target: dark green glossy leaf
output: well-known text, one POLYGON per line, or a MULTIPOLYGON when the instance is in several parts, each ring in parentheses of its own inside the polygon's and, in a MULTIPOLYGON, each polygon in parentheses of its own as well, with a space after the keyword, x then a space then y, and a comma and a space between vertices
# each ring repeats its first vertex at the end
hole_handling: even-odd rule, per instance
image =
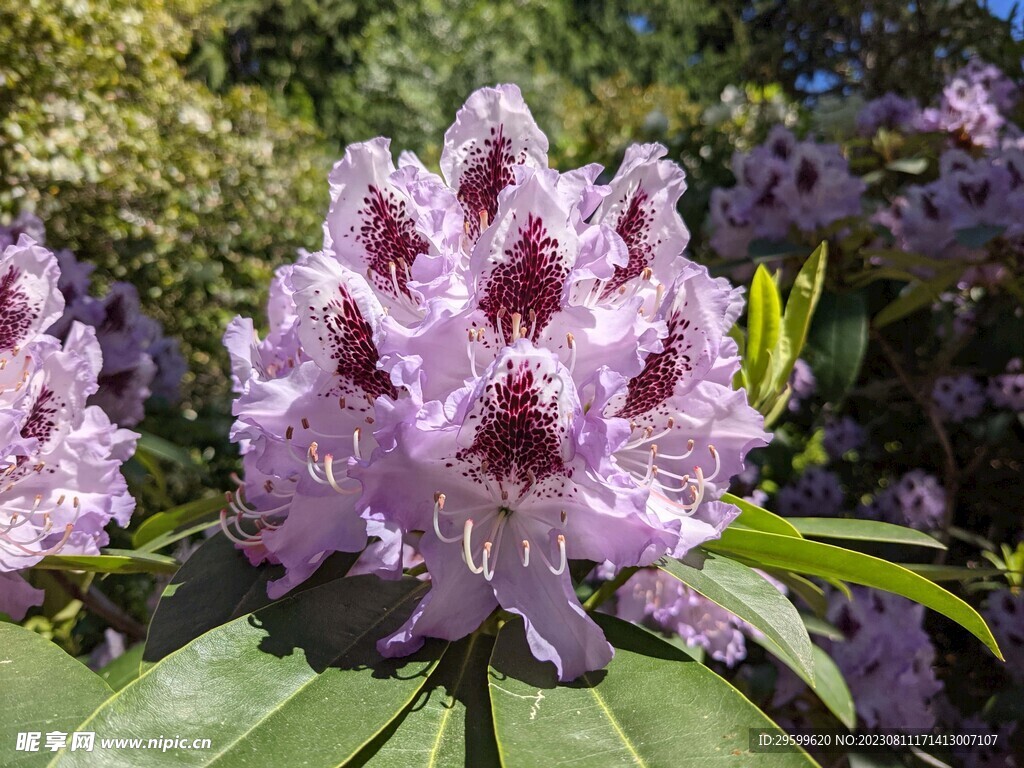
POLYGON ((945 549, 943 544, 928 534, 914 529, 878 521, 841 518, 803 518, 795 517, 790 519, 794 526, 807 538, 817 539, 821 538, 881 542, 945 549))
POLYGON ((765 638, 753 637, 752 641, 763 646, 796 674, 805 683, 836 717, 842 723, 852 729, 856 723, 856 710, 851 694, 841 672, 830 656, 818 646, 813 646, 813 658, 814 676, 813 683, 802 670, 791 663, 785 654, 780 654, 777 647, 765 638))
POLYGON ((956 282, 960 275, 962 270, 958 268, 945 270, 929 280, 909 284, 894 301, 889 304, 876 315, 872 322, 876 328, 881 328, 930 305, 936 301, 942 293, 956 282))
POLYGON ((50 732, 72 733, 77 725, 111 695, 112 691, 99 676, 51 642, 31 631, 10 623, 0 623, 0 752, 4 765, 12 768, 45 765, 53 755, 45 747, 45 733, 50 732), (39 752, 15 752, 18 732, 39 733, 39 752))
POLYGON ((984 247, 987 243, 1003 234, 1006 230, 1006 226, 981 225, 955 230, 954 235, 957 242, 969 248, 979 248, 984 247))
POLYGON ((107 549, 100 555, 54 555, 43 558, 34 568, 46 570, 66 570, 121 574, 136 573, 147 573, 164 574, 176 572, 181 565, 174 558, 156 554, 129 550, 107 549))
POLYGON ((736 522, 749 528, 757 530, 791 536, 799 538, 800 534, 790 521, 730 493, 722 495, 722 501, 736 506, 741 510, 741 514, 737 517, 736 522))
POLYGON ((866 301, 860 293, 831 294, 827 292, 821 298, 812 324, 808 340, 811 361, 817 383, 818 391, 823 398, 832 401, 840 401, 855 383, 861 367, 867 347, 868 331, 868 314, 866 301))
POLYGON ((493 635, 475 634, 450 645, 439 665, 409 709, 348 765, 375 768, 409 768, 465 765, 483 768, 500 765, 494 735, 487 681, 488 665, 495 639, 493 635))
POLYGON ((144 647, 140 642, 131 648, 98 671, 98 675, 115 691, 119 690, 139 677, 144 647))
POLYGON ((225 503, 223 496, 215 496, 209 498, 193 501, 166 511, 159 512, 144 520, 133 536, 132 543, 136 548, 140 548, 158 537, 206 516, 219 512, 224 507, 225 503))
POLYGON ((969 605, 927 579, 903 567, 865 554, 818 542, 749 530, 726 528, 720 540, 707 542, 704 546, 715 551, 738 556, 763 565, 831 579, 838 579, 899 594, 933 609, 958 623, 977 637, 1001 659, 998 645, 981 616, 969 605))
POLYGON ((784 240, 777 240, 766 238, 755 238, 748 244, 748 257, 755 262, 766 261, 807 252, 803 246, 784 240))
MULTIPOLYGON (((271 602, 266 592, 268 582, 283 576, 281 567, 253 567, 237 548, 222 534, 217 534, 202 544, 173 577, 163 593, 150 623, 144 655, 144 663, 151 664, 183 646, 206 631, 263 607, 271 602)), ((328 559, 312 577, 294 590, 294 594, 345 575, 355 556, 337 555, 328 559)))
POLYGON ((812 646, 805 626, 792 603, 761 575, 749 568, 726 557, 706 553, 699 564, 690 564, 669 558, 658 561, 657 567, 679 580, 707 598, 757 628, 779 647, 789 665, 800 669, 804 678, 813 679, 812 646))
POLYGON ((490 690, 496 736, 503 765, 508 768, 574 766, 660 766, 691 765, 706 768, 796 768, 816 765, 805 753, 759 754, 749 752, 748 728, 774 728, 774 724, 743 695, 708 668, 643 629, 606 615, 594 615, 617 653, 606 669, 587 674, 570 684, 556 684, 554 666, 534 659, 527 645, 522 620, 511 621, 501 628, 491 661, 490 690))
POLYGON ((76 728, 106 735, 147 739, 164 733, 211 739, 210 749, 76 751, 59 754, 55 766, 134 766, 210 766, 295 765, 297 756, 308 768, 332 768, 347 761, 386 728, 417 696, 443 652, 444 644, 431 642, 418 653, 402 659, 384 660, 376 652, 376 641, 400 627, 429 586, 416 580, 384 581, 370 575, 336 580, 280 601, 207 632, 150 668, 144 675, 114 695, 76 728))

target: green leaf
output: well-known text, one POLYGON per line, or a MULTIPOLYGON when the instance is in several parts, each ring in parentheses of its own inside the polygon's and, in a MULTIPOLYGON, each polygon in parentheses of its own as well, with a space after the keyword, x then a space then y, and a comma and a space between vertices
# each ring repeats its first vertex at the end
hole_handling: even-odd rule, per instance
POLYGON ((1006 575, 1005 571, 993 568, 973 568, 928 564, 904 563, 900 566, 934 582, 952 581, 961 582, 966 582, 998 576, 1006 575))
POLYGON ((45 733, 56 731, 70 734, 81 721, 113 693, 101 678, 52 642, 31 631, 11 623, 0 623, 0 740, 0 750, 6 767, 45 765, 53 754, 45 749, 45 733), (39 732, 40 736, 40 752, 15 752, 18 732, 39 732))
POLYGON ((142 432, 137 441, 136 453, 142 453, 185 467, 194 464, 189 454, 188 450, 154 434, 142 432))
POLYGON ((958 623, 977 637, 1001 660, 1002 655, 992 634, 982 618, 971 606, 927 579, 901 566, 861 553, 822 543, 748 530, 727 528, 719 540, 706 542, 706 548, 729 555, 737 555, 765 566, 785 569, 819 577, 839 579, 895 593, 931 608, 958 623))
POLYGON ((928 159, 923 157, 917 157, 915 158, 901 158, 890 162, 885 166, 887 170, 899 172, 911 175, 919 175, 923 173, 927 170, 929 163, 928 159))
POLYGON ((958 229, 954 232, 955 239, 958 243, 970 248, 982 248, 990 241, 1002 235, 1006 230, 1006 226, 978 225, 973 227, 958 229))
MULTIPOLYGON (((254 567, 223 534, 217 534, 202 544, 178 571, 164 590, 150 623, 144 654, 144 663, 151 664, 184 646, 202 633, 270 604, 267 594, 267 583, 284 575, 281 567, 254 567)), ((331 557, 306 581, 293 590, 293 594, 344 576, 356 556, 339 554, 331 557)))
POLYGON ((165 733, 211 739, 211 749, 74 751, 59 754, 55 766, 134 766, 209 766, 294 765, 298 755, 309 768, 341 765, 367 745, 417 697, 446 646, 433 641, 416 654, 400 659, 382 659, 375 648, 376 640, 397 630, 429 587, 418 580, 383 581, 373 575, 340 579, 301 593, 209 631, 167 657, 103 704, 76 728, 126 738, 148 739, 165 733))
POLYGON ((787 664, 802 670, 802 677, 813 679, 811 642, 804 624, 792 603, 774 586, 753 570, 726 557, 706 554, 698 567, 670 558, 663 558, 655 564, 658 568, 679 580, 713 602, 747 622, 762 632, 781 649, 781 655, 787 655, 787 664))
POLYGON ((182 540, 211 529, 220 525, 219 519, 210 519, 193 525, 162 534, 152 539, 136 551, 140 552, 156 552, 182 540))
POLYGON ((139 677, 144 648, 143 644, 138 643, 98 671, 99 676, 115 691, 119 690, 139 677))
POLYGON ((750 637, 754 642, 763 647, 775 656, 807 684, 818 697, 842 724, 851 729, 856 726, 856 712, 852 696, 840 670, 830 656, 818 646, 812 646, 814 674, 813 683, 800 668, 792 664, 785 654, 780 654, 777 647, 763 637, 750 637))
POLYGON ((801 598, 816 615, 823 616, 828 612, 828 600, 821 586, 798 574, 778 569, 767 569, 768 573, 789 588, 793 594, 801 598))
POLYGON ((737 506, 741 511, 735 522, 753 529, 788 536, 798 537, 802 536, 789 520, 768 511, 730 493, 726 493, 720 498, 723 502, 737 506))
POLYGON ((800 613, 801 617, 809 633, 830 639, 840 641, 845 639, 843 633, 837 628, 827 621, 815 615, 800 613))
POLYGON ((811 322, 823 289, 828 257, 828 243, 823 241, 803 265, 798 274, 788 297, 783 315, 782 330, 773 356, 770 392, 779 392, 783 389, 806 342, 811 322))
POLYGON ((54 555, 46 557, 32 568, 47 570, 65 570, 120 574, 141 573, 167 574, 176 572, 181 565, 174 558, 150 553, 116 549, 104 549, 101 555, 54 555))
POLYGON ((226 505, 223 496, 216 496, 208 498, 196 500, 174 508, 154 514, 143 521, 133 536, 132 543, 137 548, 142 547, 157 537, 204 517, 220 511, 226 505))
POLYGON ((748 309, 746 355, 744 365, 747 375, 747 383, 751 390, 751 397, 756 399, 766 383, 764 380, 769 361, 769 354, 776 346, 781 326, 782 316, 781 298, 776 284, 765 265, 760 265, 755 272, 751 285, 748 309))
POLYGON ((914 529, 878 521, 841 518, 808 518, 795 517, 790 520, 804 537, 815 539, 837 539, 882 542, 945 549, 943 544, 928 534, 914 529))
POLYGON ((748 728, 774 728, 774 724, 737 690, 705 666, 645 630, 609 616, 598 614, 593 616, 617 651, 607 669, 583 675, 571 684, 557 684, 553 665, 535 660, 526 644, 523 623, 519 618, 502 626, 491 658, 490 691, 496 735, 502 763, 505 768, 616 765, 651 766, 694 765, 703 768, 796 768, 817 765, 804 753, 767 754, 749 752, 748 728))
POLYGON ((813 321, 808 339, 809 356, 817 383, 818 392, 825 400, 840 402, 856 381, 867 349, 868 329, 868 314, 866 301, 861 293, 832 294, 827 293, 822 296, 813 321))
POLYGON ((805 252, 804 247, 786 240, 778 240, 767 238, 755 238, 749 243, 747 256, 753 261, 758 262, 768 261, 805 252))
POLYGON ((487 671, 495 637, 477 632, 450 645, 435 671, 408 710, 348 765, 375 768, 433 768, 437 766, 499 766, 489 697, 487 671))
POLYGON ((872 322, 876 328, 881 328, 934 303, 944 291, 956 282, 962 272, 962 268, 958 267, 951 269, 947 269, 927 281, 912 283, 907 286, 896 299, 876 314, 872 322))

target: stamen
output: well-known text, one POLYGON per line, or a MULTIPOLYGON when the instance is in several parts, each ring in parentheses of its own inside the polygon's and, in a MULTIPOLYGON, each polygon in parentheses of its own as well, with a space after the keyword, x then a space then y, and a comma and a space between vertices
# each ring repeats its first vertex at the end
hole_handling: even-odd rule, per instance
POLYGON ((465 522, 463 534, 463 556, 466 563, 470 570, 475 574, 479 574, 483 572, 484 568, 475 566, 471 551, 471 537, 473 525, 473 520, 470 518, 465 522))
POLYGON ((695 444, 694 440, 690 439, 687 444, 687 449, 685 453, 676 455, 660 453, 661 458, 673 460, 683 460, 689 457, 693 452, 695 444))
POLYGON ((524 539, 521 544, 522 548, 521 554, 520 556, 523 567, 528 567, 530 560, 530 545, 528 540, 524 539))
POLYGON ((571 375, 574 371, 577 357, 577 347, 575 343, 574 336, 572 333, 567 333, 566 337, 568 346, 570 350, 570 358, 568 368, 571 375))
POLYGON ((492 546, 492 541, 488 541, 483 544, 482 567, 482 571, 486 581, 491 581, 495 572, 490 567, 490 562, 492 546))
POLYGON ((353 454, 357 459, 362 460, 360 445, 361 428, 356 428, 353 433, 353 454))
POLYGON ((330 486, 336 493, 344 495, 354 495, 359 493, 360 489, 345 489, 340 486, 335 477, 333 470, 333 454, 326 454, 324 458, 324 469, 325 475, 330 486))
POLYGON ((486 229, 489 225, 489 215, 486 209, 479 210, 480 230, 481 232, 486 229))
POLYGON ((518 312, 514 312, 511 316, 511 333, 513 341, 520 338, 520 334, 522 319, 522 314, 518 312))
POLYGON ((548 566, 554 576, 561 575, 565 571, 567 563, 567 558, 565 542, 565 537, 563 534, 559 534, 557 540, 560 556, 560 563, 557 569, 553 568, 548 562, 548 566))
POLYGON ((719 473, 721 469, 721 464, 720 457, 716 449, 713 445, 709 445, 708 450, 715 462, 715 469, 711 474, 704 478, 705 481, 713 481, 719 473))
POLYGON ((532 340, 536 338, 537 324, 537 314, 535 310, 531 308, 528 315, 531 326, 529 332, 529 336, 532 340))
POLYGON ((508 342, 506 338, 504 330, 503 319, 507 311, 505 307, 500 307, 496 314, 497 329, 501 342, 502 346, 507 346, 508 342))
POLYGON ((439 540, 445 543, 454 543, 460 540, 463 536, 448 537, 442 534, 439 527, 439 513, 443 510, 446 496, 444 494, 438 493, 435 497, 433 513, 433 525, 435 533, 439 540))

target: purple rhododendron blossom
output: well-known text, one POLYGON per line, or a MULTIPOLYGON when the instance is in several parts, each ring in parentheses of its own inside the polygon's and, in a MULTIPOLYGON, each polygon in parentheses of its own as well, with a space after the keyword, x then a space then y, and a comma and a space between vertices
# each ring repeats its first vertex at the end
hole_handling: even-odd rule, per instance
MULTIPOLYGON (((1013 272, 1013 259, 1024 253, 1024 153, 1019 149, 994 150, 986 155, 974 157, 958 149, 945 151, 940 160, 940 177, 927 185, 909 187, 879 219, 890 227, 900 248, 936 259, 964 263, 965 271, 961 279, 961 286, 996 284, 1013 272), (977 241, 970 235, 980 232, 986 235, 977 241)), ((933 270, 923 268, 916 270, 923 279, 932 276, 933 270)))
POLYGON ((615 613, 619 618, 636 623, 647 623, 664 632, 678 635, 691 647, 700 647, 714 659, 732 667, 746 657, 745 633, 752 631, 751 627, 733 614, 694 591, 672 576, 660 570, 645 569, 635 573, 625 585, 617 591, 615 613))
POLYGON ((843 503, 843 495, 838 476, 834 473, 817 466, 813 466, 808 468, 793 481, 779 491, 777 501, 779 513, 786 516, 833 516, 840 513, 843 503))
POLYGON ((937 718, 932 708, 933 699, 943 689, 934 672, 935 650, 923 626, 924 608, 902 597, 860 587, 852 587, 853 599, 848 601, 841 593, 831 595, 828 618, 844 635, 845 641, 826 643, 828 651, 842 672, 852 694, 858 715, 869 728, 931 728, 937 718))
POLYGON ((1024 683, 1024 593, 1019 592, 1015 594, 1009 590, 1002 590, 990 594, 981 613, 992 631, 1006 660, 1005 669, 1017 683, 1024 683))
POLYGON ((867 437, 865 429, 853 419, 849 417, 843 417, 836 420, 832 420, 825 424, 824 431, 823 446, 830 457, 834 460, 842 457, 849 452, 859 449, 865 444, 867 437))
POLYGON ((1024 412, 1024 367, 1020 358, 1014 358, 1009 361, 1004 373, 991 378, 987 391, 989 400, 995 407, 1018 412, 1024 412))
POLYGON ((788 385, 791 391, 787 405, 787 409, 791 412, 798 412, 807 400, 816 393, 817 385, 816 378, 809 364, 802 359, 797 359, 789 378, 788 385))
POLYGON ((943 89, 941 98, 937 107, 926 108, 916 117, 915 126, 918 130, 950 133, 960 145, 974 145, 987 148, 999 146, 1001 133, 1007 124, 1006 113, 1013 108, 1019 96, 1017 87, 1011 79, 995 66, 974 59, 952 76, 943 89))
POLYGON ((920 107, 916 100, 904 98, 894 93, 886 93, 881 97, 868 101, 863 107, 857 117, 856 124, 858 134, 866 136, 872 136, 881 128, 893 131, 909 131, 913 129, 920 112, 920 107))
POLYGON ((722 257, 729 260, 746 259, 750 242, 756 239, 784 240, 793 228, 809 233, 843 218, 861 213, 861 199, 866 187, 860 179, 850 174, 848 164, 837 145, 800 141, 785 127, 775 126, 765 143, 748 153, 734 155, 732 164, 737 183, 732 189, 714 189, 711 200, 711 247, 722 257))
POLYGON ((958 376, 945 376, 937 378, 934 384, 932 392, 932 400, 938 408, 943 419, 951 422, 958 423, 980 415, 985 405, 985 395, 984 388, 974 377, 966 375, 958 376))
POLYGON ((719 534, 739 510, 717 501, 751 449, 767 443, 762 418, 730 384, 739 364, 736 345, 726 334, 742 310, 741 293, 682 256, 689 236, 675 208, 685 186, 683 173, 657 144, 631 147, 608 185, 595 183, 602 169, 596 164, 561 174, 547 166, 547 143, 515 86, 500 86, 473 93, 446 134, 438 176, 407 152, 395 162, 386 138, 351 145, 330 174, 331 204, 324 227, 324 249, 279 272, 273 287, 267 337, 260 339, 251 320, 235 319, 226 334, 236 391, 234 439, 243 450, 245 475, 224 516, 226 530, 254 561, 281 562, 287 574, 269 588, 275 597, 304 580, 334 551, 362 551, 360 571, 398 576, 403 566, 403 545, 414 544, 429 571, 431 588, 402 628, 378 644, 386 656, 411 654, 430 636, 455 640, 473 631, 498 607, 523 616, 532 652, 568 680, 607 664, 613 650, 574 596, 568 560, 610 561, 615 567, 646 565, 667 554, 678 556, 719 534))
MULTIPOLYGON (((64 299, 64 312, 44 331, 57 339, 66 339, 73 324, 78 323, 93 327, 102 351, 102 369, 98 378, 99 387, 88 403, 101 407, 112 421, 125 427, 137 425, 145 416, 145 403, 152 393, 171 401, 175 401, 186 366, 177 341, 163 336, 161 324, 142 313, 136 288, 127 283, 115 282, 105 297, 98 299, 90 295, 92 266, 78 261, 72 252, 62 249, 55 254, 60 274, 58 287, 64 299)), ((44 242, 45 228, 42 222, 32 214, 22 214, 8 227, 0 227, 0 243, 16 240, 19 233, 29 234, 41 246, 44 242)))
POLYGON ((60 271, 56 257, 25 234, 0 254, 0 571, 3 575, 0 609, 18 619, 43 597, 40 591, 31 589, 15 572, 34 565, 47 555, 58 553, 97 554, 108 539, 103 527, 112 519, 125 526, 135 506, 119 467, 133 453, 136 434, 117 428, 101 409, 86 402, 95 393, 102 364, 101 350, 92 328, 73 322, 63 343, 43 332, 65 311, 64 299, 58 289, 60 271))

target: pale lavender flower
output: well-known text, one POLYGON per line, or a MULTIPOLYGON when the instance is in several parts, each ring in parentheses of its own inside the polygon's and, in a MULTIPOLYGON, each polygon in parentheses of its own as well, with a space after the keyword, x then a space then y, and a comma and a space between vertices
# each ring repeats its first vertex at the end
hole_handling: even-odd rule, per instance
POLYGON ((816 379, 810 365, 802 359, 797 359, 795 363, 788 382, 791 392, 787 407, 790 412, 798 412, 807 400, 815 393, 817 385, 816 379))
POLYGON ((108 539, 103 527, 112 519, 124 527, 135 507, 119 468, 134 450, 135 434, 116 428, 102 410, 85 402, 96 390, 102 355, 93 330, 80 324, 72 324, 63 343, 43 333, 64 311, 64 301, 58 289, 59 269, 55 256, 23 234, 16 245, 8 246, 0 256, 0 479, 0 571, 5 572, 3 610, 19 615, 42 596, 12 574, 56 553, 97 554, 108 539))
POLYGON ((865 444, 867 435, 863 427, 850 417, 843 417, 836 420, 832 420, 825 424, 823 446, 830 457, 834 460, 842 457, 851 451, 857 450, 865 444))
POLYGON ((16 216, 9 225, 0 225, 0 251, 17 243, 22 235, 26 235, 37 243, 43 243, 45 236, 45 228, 43 222, 32 213, 25 211, 16 216))
POLYGON ((718 255, 729 260, 746 259, 751 241, 757 239, 784 240, 793 228, 802 232, 811 233, 840 219, 859 214, 865 184, 850 174, 847 162, 836 145, 797 140, 791 131, 776 125, 764 144, 747 153, 734 155, 732 165, 737 182, 734 188, 713 190, 711 202, 711 245, 718 255))
POLYGON ((870 728, 931 728, 935 721, 932 702, 943 687, 934 672, 935 650, 923 625, 924 607, 896 595, 853 586, 853 600, 849 601, 838 592, 831 595, 828 619, 844 634, 845 640, 827 643, 829 652, 842 672, 852 694, 859 717, 870 728))
POLYGON ((957 376, 945 376, 937 378, 934 384, 932 392, 932 400, 939 409, 944 420, 956 423, 980 416, 985 404, 985 390, 974 377, 965 374, 957 376))
POLYGON ((1009 361, 1005 369, 1005 373, 992 377, 987 388, 987 394, 990 401, 995 407, 1018 412, 1024 411, 1024 367, 1020 358, 1014 358, 1009 361))
POLYGON ((303 256, 278 290, 282 309, 265 342, 256 338, 251 321, 237 320, 227 333, 238 397, 233 437, 244 450, 245 477, 224 527, 254 561, 268 559, 285 564, 286 576, 270 588, 275 597, 306 578, 331 551, 361 551, 370 536, 380 540, 364 551, 361 566, 387 575, 401 572, 403 536, 416 536, 432 588, 400 630, 378 645, 389 656, 411 653, 429 636, 455 640, 475 630, 496 607, 523 615, 532 652, 568 680, 608 662, 612 649, 574 597, 567 560, 611 561, 617 567, 644 565, 717 536, 739 511, 717 500, 751 448, 766 442, 762 419, 730 384, 740 362, 727 332, 742 310, 740 293, 681 256, 689 238, 675 207, 685 187, 682 172, 658 145, 631 147, 609 185, 598 185, 599 165, 562 173, 547 168, 547 143, 514 85, 473 93, 446 135, 439 177, 405 152, 395 167, 387 139, 351 145, 330 175, 332 205, 325 223, 324 252, 303 256))
POLYGON ((1008 589, 990 593, 981 612, 997 641, 1006 661, 1004 669, 1017 683, 1024 683, 1024 591, 1015 593, 1008 589))
POLYGON ((779 491, 777 500, 778 512, 785 516, 803 516, 826 517, 839 514, 843 504, 843 495, 838 476, 834 473, 817 466, 813 466, 808 468, 793 481, 779 491))
MULTIPOLYGON (((187 369, 176 340, 164 337, 161 325, 142 313, 137 292, 129 283, 114 283, 107 295, 100 299, 90 296, 92 266, 78 261, 71 251, 62 250, 55 253, 60 272, 58 287, 64 299, 65 311, 46 329, 46 333, 59 339, 66 339, 73 322, 94 327, 102 351, 103 367, 99 379, 99 389, 89 403, 102 407, 113 421, 122 426, 132 426, 143 420, 146 401, 156 388, 167 401, 176 399, 181 379, 187 369)), ((23 227, 39 234, 41 244, 45 231, 41 221, 30 216, 23 227)))
POLYGON ((920 111, 920 106, 916 100, 904 98, 894 93, 886 93, 881 97, 871 100, 865 104, 857 118, 856 124, 858 133, 865 136, 872 136, 881 128, 893 131, 909 131, 913 129, 915 121, 920 111))
POLYGON ((945 508, 945 492, 937 478, 921 469, 916 469, 908 472, 901 477, 898 482, 883 492, 888 497, 880 506, 896 518, 890 521, 922 530, 935 530, 940 526, 945 508))
POLYGON ((107 628, 104 632, 104 639, 89 655, 88 666, 94 670, 100 670, 125 653, 127 649, 125 635, 111 628, 107 628))
POLYGON ((1001 131, 1007 122, 1005 112, 1012 108, 1017 98, 1017 87, 996 67, 977 61, 973 61, 952 76, 943 89, 939 105, 922 111, 915 122, 918 130, 951 133, 959 143, 970 143, 982 147, 991 148, 999 145, 1001 131))
POLYGON ((660 570, 645 569, 635 573, 616 594, 615 612, 618 617, 634 623, 647 623, 666 633, 678 635, 691 647, 700 647, 712 658, 731 667, 746 658, 745 632, 749 626, 733 614, 694 591, 672 576, 660 570))

